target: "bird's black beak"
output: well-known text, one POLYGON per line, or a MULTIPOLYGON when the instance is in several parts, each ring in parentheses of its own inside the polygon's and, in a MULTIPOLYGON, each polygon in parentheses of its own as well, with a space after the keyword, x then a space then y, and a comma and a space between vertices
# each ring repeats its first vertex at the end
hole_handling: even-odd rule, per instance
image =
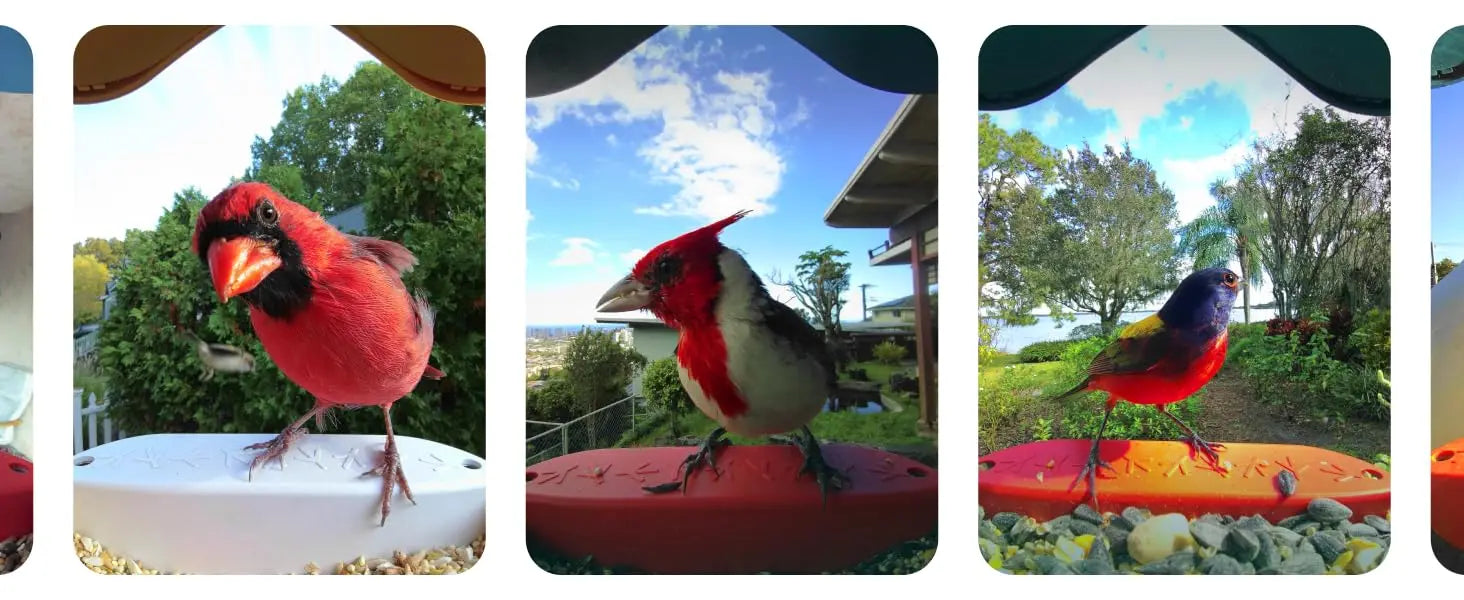
POLYGON ((597 312, 625 312, 647 308, 651 300, 650 290, 643 284, 632 277, 628 276, 618 282, 603 294, 597 303, 597 312))

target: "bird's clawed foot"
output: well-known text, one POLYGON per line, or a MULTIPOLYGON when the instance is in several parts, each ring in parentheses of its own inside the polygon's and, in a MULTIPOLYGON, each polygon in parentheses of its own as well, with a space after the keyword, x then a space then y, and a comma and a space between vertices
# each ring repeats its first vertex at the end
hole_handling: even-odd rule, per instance
POLYGON ((1102 460, 1099 455, 1099 445, 1095 442, 1090 451, 1089 456, 1082 471, 1078 474, 1078 479, 1086 478, 1088 486, 1088 497, 1092 498, 1094 510, 1101 514, 1096 487, 1098 470, 1101 468, 1113 469, 1112 465, 1107 462, 1102 460))
POLYGON ((716 467, 714 454, 717 449, 730 444, 729 440, 721 439, 726 430, 719 427, 711 432, 700 445, 696 451, 684 460, 678 470, 681 475, 680 482, 674 481, 652 486, 642 486, 645 491, 653 493, 664 493, 680 489, 684 494, 690 478, 694 471, 704 465, 712 471, 715 477, 720 477, 720 472, 716 467))
POLYGON ((284 462, 284 454, 301 438, 308 434, 303 427, 291 427, 269 441, 246 446, 244 450, 266 450, 265 452, 256 456, 251 463, 249 469, 248 479, 252 482, 252 474, 258 466, 266 463, 271 460, 279 459, 282 469, 284 462))
POLYGON ((391 499, 394 490, 394 486, 399 485, 406 498, 414 504, 416 503, 404 474, 394 439, 389 438, 384 451, 381 464, 370 471, 363 473, 361 477, 379 476, 383 477, 383 489, 381 499, 381 519, 380 526, 384 526, 391 509, 391 499))
POLYGON ((1202 454, 1208 458, 1212 465, 1219 466, 1219 451, 1224 450, 1224 445, 1219 443, 1209 443, 1202 439, 1196 434, 1192 432, 1181 437, 1181 441, 1183 441, 1190 445, 1197 455, 1202 454))
POLYGON ((823 458, 820 446, 808 428, 804 425, 803 434, 796 444, 805 457, 804 463, 798 474, 800 478, 805 474, 813 474, 819 487, 824 506, 826 506, 828 491, 830 487, 836 490, 842 490, 850 484, 848 477, 842 472, 830 466, 823 458))

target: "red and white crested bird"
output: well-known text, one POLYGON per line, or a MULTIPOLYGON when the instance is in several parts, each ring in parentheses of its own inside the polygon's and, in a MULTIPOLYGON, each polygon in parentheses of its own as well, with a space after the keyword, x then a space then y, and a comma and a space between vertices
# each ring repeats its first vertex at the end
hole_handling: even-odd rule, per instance
POLYGON ((425 299, 409 294, 400 277, 416 264, 416 259, 404 246, 387 240, 343 234, 310 209, 291 201, 264 183, 244 182, 229 186, 202 208, 195 225, 191 248, 205 264, 221 303, 239 296, 249 307, 251 323, 266 352, 285 375, 315 397, 315 406, 271 441, 245 448, 264 451, 250 463, 250 477, 258 465, 279 458, 305 433, 304 424, 314 416, 320 428, 322 416, 333 407, 379 406, 384 414, 387 440, 381 464, 365 474, 382 476, 381 525, 386 521, 395 484, 415 504, 398 455, 390 415, 392 404, 412 391, 423 376, 441 379, 442 373, 428 364, 433 342, 433 313, 425 299))
POLYGON ((771 297, 762 282, 740 253, 723 245, 718 237, 722 230, 749 213, 743 211, 658 245, 637 262, 630 274, 610 288, 597 303, 600 313, 647 309, 680 334, 675 352, 680 379, 692 402, 719 425, 685 462, 681 481, 646 489, 657 492, 685 489, 691 473, 703 464, 715 471, 714 451, 729 442, 721 437, 728 432, 745 436, 763 436, 801 430, 803 436, 796 442, 806 459, 801 473, 813 473, 824 496, 830 485, 843 488, 848 478, 826 463, 807 424, 818 415, 834 392, 837 377, 831 355, 822 335, 789 307, 771 297))

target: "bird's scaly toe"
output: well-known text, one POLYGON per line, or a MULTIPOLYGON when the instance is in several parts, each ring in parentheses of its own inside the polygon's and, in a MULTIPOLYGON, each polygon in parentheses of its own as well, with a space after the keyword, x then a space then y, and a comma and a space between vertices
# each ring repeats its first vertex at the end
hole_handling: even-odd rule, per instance
POLYGON ((272 460, 278 459, 282 469, 284 465, 283 456, 293 445, 298 439, 306 435, 304 428, 297 428, 288 430, 266 442, 251 444, 243 449, 248 450, 265 450, 265 452, 255 456, 250 465, 248 477, 250 481, 256 468, 272 460))

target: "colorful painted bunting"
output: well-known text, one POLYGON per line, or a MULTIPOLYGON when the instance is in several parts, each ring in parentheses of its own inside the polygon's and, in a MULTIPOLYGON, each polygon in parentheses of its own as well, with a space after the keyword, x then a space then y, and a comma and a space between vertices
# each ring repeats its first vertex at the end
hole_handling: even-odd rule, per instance
POLYGON ((1166 410, 1166 406, 1189 397, 1210 381, 1223 365, 1227 349, 1229 316, 1239 288, 1243 283, 1236 274, 1226 268, 1207 268, 1187 276, 1158 312, 1123 329, 1117 339, 1102 350, 1092 361, 1082 382, 1056 399, 1061 399, 1084 392, 1105 391, 1108 395, 1102 422, 1093 442, 1088 460, 1078 479, 1086 476, 1095 507, 1097 503, 1096 478, 1098 467, 1113 468, 1099 457, 1099 445, 1109 417, 1118 400, 1153 406, 1187 433, 1183 439, 1212 461, 1218 461, 1218 451, 1224 445, 1207 443, 1192 429, 1166 410))

